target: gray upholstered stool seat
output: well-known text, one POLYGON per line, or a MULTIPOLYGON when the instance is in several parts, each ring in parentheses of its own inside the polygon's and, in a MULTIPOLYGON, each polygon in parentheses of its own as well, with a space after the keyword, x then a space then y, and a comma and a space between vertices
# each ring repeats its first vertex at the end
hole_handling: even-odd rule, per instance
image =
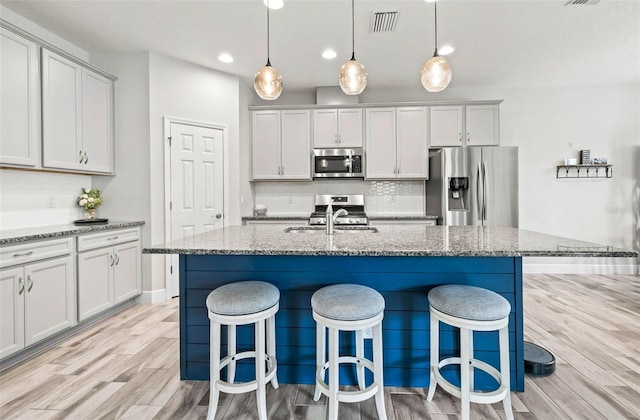
POLYGON ((328 397, 327 419, 338 420, 338 402, 354 403, 374 397, 379 420, 386 420, 383 392, 382 333, 382 322, 384 315, 385 301, 382 295, 372 288, 355 284, 337 284, 322 288, 312 295, 311 302, 313 317, 316 322, 316 386, 313 399, 317 402, 322 394, 328 397), (350 364, 356 367, 358 391, 339 390, 339 372, 341 364, 350 364), (355 331, 355 355, 340 355, 340 331, 355 331), (364 357, 364 330, 370 331, 372 340, 372 360, 364 357), (365 381, 365 368, 373 373, 373 382, 367 387, 365 381))
POLYGON ((438 385, 450 394, 460 398, 462 419, 466 420, 470 419, 470 403, 490 404, 502 401, 506 418, 513 420, 513 415, 510 397, 509 330, 508 330, 511 307, 507 299, 492 291, 478 287, 463 285, 444 285, 433 288, 428 294, 430 321, 430 382, 427 400, 432 401, 438 385), (498 331, 500 370, 492 365, 474 357, 474 331, 498 331), (441 360, 439 347, 440 321, 459 329, 459 356, 449 356, 441 360), (482 371, 495 379, 498 384, 498 388, 490 392, 475 389, 475 369, 482 371), (445 378, 441 372, 450 365, 460 365, 460 386, 455 385, 445 378))
POLYGON ((210 293, 206 300, 206 304, 209 311, 221 315, 243 315, 257 313, 272 307, 278 303, 280 298, 280 293, 278 288, 269 283, 258 281, 244 281, 224 285, 217 288, 210 293))
POLYGON ((235 394, 256 391, 256 398, 259 420, 267 420, 266 397, 266 384, 270 382, 274 388, 278 388, 275 334, 275 315, 279 308, 280 291, 273 285, 260 281, 243 281, 223 285, 210 292, 206 300, 210 325, 210 388, 208 420, 213 420, 216 415, 220 392, 235 394), (236 344, 236 326, 253 324, 254 334, 254 350, 238 351, 236 344), (239 383, 235 383, 236 362, 243 359, 255 359, 255 380, 239 383), (221 359, 221 325, 226 325, 227 341, 227 355, 221 359), (226 367, 227 381, 221 379, 220 372, 226 367))
POLYGON ((430 306, 444 313, 457 318, 472 320, 485 321, 502 319, 508 315, 511 309, 509 302, 502 296, 492 291, 478 287, 463 285, 444 285, 433 288, 428 294, 428 298, 430 306))
POLYGON ((385 301, 381 294, 373 289, 362 285, 350 284, 338 284, 325 287, 317 291, 312 295, 311 304, 313 311, 324 317, 337 320, 351 321, 367 319, 382 313, 385 307, 385 301))

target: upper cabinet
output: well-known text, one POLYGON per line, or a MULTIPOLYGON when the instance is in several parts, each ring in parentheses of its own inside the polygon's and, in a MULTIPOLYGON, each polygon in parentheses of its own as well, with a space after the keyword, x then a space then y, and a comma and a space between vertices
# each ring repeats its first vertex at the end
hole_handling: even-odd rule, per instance
POLYGON ((38 49, 37 44, 1 27, 0 29, 0 84, 1 88, 0 101, 0 164, 15 165, 25 167, 35 167, 40 164, 39 151, 39 85, 38 80, 39 72, 38 49))
POLYGON ((311 112, 307 110, 269 110, 252 112, 252 134, 253 180, 311 180, 311 112))
POLYGON ((313 111, 313 148, 333 148, 356 147, 362 147, 363 143, 363 116, 361 108, 342 108, 338 109, 317 109, 313 111))
POLYGON ((113 85, 112 81, 58 54, 42 48, 42 73, 43 167, 92 173, 113 173, 113 85))
POLYGON ((428 179, 428 150, 427 107, 398 107, 396 108, 366 108, 365 128, 366 136, 366 179, 428 179))
POLYGON ((463 146, 486 146, 499 145, 500 140, 499 117, 499 104, 490 104, 488 105, 444 106, 436 106, 430 107, 430 147, 463 146))

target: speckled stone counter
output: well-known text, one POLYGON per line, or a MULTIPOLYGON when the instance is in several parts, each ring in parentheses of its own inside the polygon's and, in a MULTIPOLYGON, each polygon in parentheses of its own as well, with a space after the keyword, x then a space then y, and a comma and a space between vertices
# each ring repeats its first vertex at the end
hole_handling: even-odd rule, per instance
POLYGON ((327 237, 323 232, 305 233, 285 233, 286 226, 253 226, 236 226, 201 234, 183 241, 177 241, 144 249, 142 253, 169 254, 251 255, 318 255, 351 256, 507 256, 515 257, 528 256, 597 257, 636 257, 636 252, 603 245, 513 228, 464 226, 451 227, 439 226, 380 226, 377 233, 346 233, 336 230, 336 234, 327 237))
POLYGON ((71 236, 82 234, 137 226, 144 225, 145 221, 114 221, 107 224, 85 225, 64 224, 62 225, 44 226, 0 231, 0 246, 31 241, 41 240, 71 236))
POLYGON ((430 221, 434 220, 437 221, 438 217, 434 215, 423 215, 417 216, 399 215, 395 216, 381 215, 377 216, 373 215, 368 215, 368 219, 371 221, 401 221, 399 222, 406 221, 430 221))

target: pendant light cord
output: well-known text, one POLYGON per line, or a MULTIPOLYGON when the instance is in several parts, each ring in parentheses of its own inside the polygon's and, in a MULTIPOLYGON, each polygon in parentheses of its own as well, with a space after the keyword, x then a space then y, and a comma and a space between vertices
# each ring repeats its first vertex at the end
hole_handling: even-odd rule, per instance
POLYGON ((351 60, 355 60, 355 31, 354 27, 355 25, 354 10, 354 0, 352 0, 352 55, 351 60))
POLYGON ((435 51, 434 56, 436 56, 438 55, 437 50, 438 52, 438 41, 437 22, 437 1, 438 0, 434 1, 434 14, 435 20, 434 18, 435 24, 435 30, 434 28, 435 36, 435 51))
POLYGON ((267 8, 266 6, 267 12, 267 56, 268 54, 267 62, 266 66, 271 66, 270 61, 270 35, 269 37, 270 32, 269 9, 269 5, 267 1, 267 8))

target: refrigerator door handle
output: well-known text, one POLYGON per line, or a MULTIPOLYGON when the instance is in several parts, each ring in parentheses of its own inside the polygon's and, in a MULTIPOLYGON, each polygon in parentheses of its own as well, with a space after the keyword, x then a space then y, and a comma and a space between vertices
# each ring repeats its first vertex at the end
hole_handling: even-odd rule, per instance
POLYGON ((482 160, 482 167, 483 189, 483 204, 482 217, 483 221, 486 221, 487 215, 487 195, 488 197, 487 188, 487 179, 486 162, 482 160))
MULTIPOLYGON (((476 187, 476 201, 478 216, 478 220, 482 220, 483 216, 482 215, 481 203, 480 186, 481 173, 480 162, 477 162, 476 187)), ((483 203, 483 198, 482 201, 483 203)))

